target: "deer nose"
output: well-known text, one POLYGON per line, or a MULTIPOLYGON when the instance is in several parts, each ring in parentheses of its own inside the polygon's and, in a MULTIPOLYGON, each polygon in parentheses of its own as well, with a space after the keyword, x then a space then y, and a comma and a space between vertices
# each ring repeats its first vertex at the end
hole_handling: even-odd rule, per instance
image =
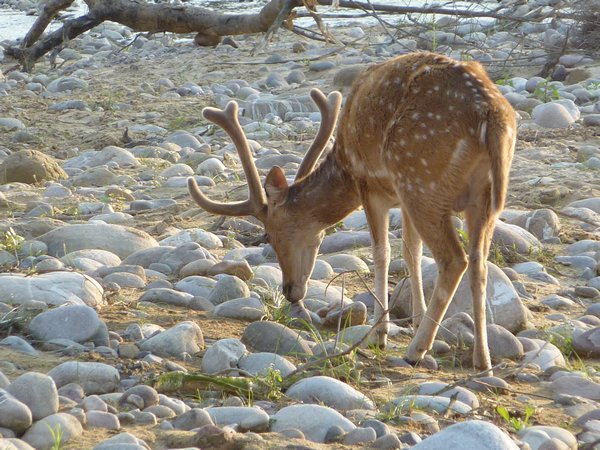
POLYGON ((282 290, 283 294, 288 301, 292 300, 290 298, 292 292, 293 286, 291 283, 287 283, 283 285, 282 290))

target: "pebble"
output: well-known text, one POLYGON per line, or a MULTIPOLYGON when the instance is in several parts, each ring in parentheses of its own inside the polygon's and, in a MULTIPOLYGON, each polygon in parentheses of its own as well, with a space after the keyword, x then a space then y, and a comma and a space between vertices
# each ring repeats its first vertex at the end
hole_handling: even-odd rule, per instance
POLYGON ((0 428, 4 428, 12 431, 20 435, 32 425, 32 415, 31 411, 26 405, 4 390, 0 390, 0 428))
POLYGON ((247 298, 243 298, 228 300, 214 307, 213 314, 218 317, 225 317, 248 321, 255 321, 259 320, 265 316, 266 312, 264 305, 260 300, 254 297, 249 297, 247 298))
POLYGON ((275 353, 283 356, 290 355, 299 356, 312 354, 311 348, 305 340, 295 331, 281 324, 274 322, 260 321, 249 324, 244 331, 241 340, 244 344, 254 351, 275 353))
POLYGON ((207 408, 206 411, 210 416, 215 424, 220 426, 229 425, 237 425, 240 431, 252 431, 259 432, 268 430, 270 418, 268 414, 258 407, 225 407, 217 407, 207 408))
POLYGON ((188 321, 184 321, 140 343, 140 350, 149 351, 159 356, 168 357, 172 356, 182 358, 184 354, 194 355, 204 348, 204 339, 202 331, 198 325, 194 322, 188 321))
POLYGON ((283 408, 276 413, 272 417, 274 421, 271 427, 271 432, 281 432, 285 430, 292 429, 300 430, 305 435, 306 439, 315 442, 324 442, 330 427, 336 426, 341 428, 343 432, 349 432, 356 427, 347 419, 338 412, 331 408, 325 406, 315 405, 292 405, 283 408))
POLYGON ((60 428, 61 432, 61 444, 64 445, 70 441, 79 437, 83 434, 83 429, 81 423, 72 415, 65 413, 56 413, 34 423, 21 438, 33 447, 40 450, 50 450, 54 444, 53 432, 60 428))
POLYGON ((120 376, 118 370, 107 364, 96 362, 67 361, 55 367, 49 371, 47 375, 53 379, 57 387, 60 388, 70 383, 76 383, 80 385, 86 394, 100 394, 114 392, 119 386, 120 376))
POLYGON ((487 450, 518 450, 519 448, 511 438, 499 428, 491 423, 478 420, 471 420, 451 425, 439 432, 410 448, 417 450, 437 450, 441 448, 460 448, 464 450, 480 450, 483 442, 487 450))
POLYGON ((96 311, 92 308, 86 305, 64 305, 64 306, 43 312, 34 317, 29 324, 29 331, 36 340, 46 341, 59 338, 68 339, 76 342, 83 343, 91 341, 96 345, 108 345, 108 331, 106 325, 99 317, 96 311))
POLYGON ((315 376, 302 379, 290 386, 286 392, 286 396, 296 399, 304 403, 315 403, 322 404, 343 412, 352 409, 363 409, 372 410, 376 408, 373 402, 360 392, 343 382, 327 376, 315 376))
POLYGON ((31 412, 32 421, 36 421, 58 412, 59 402, 57 389, 53 379, 44 374, 35 372, 28 372, 18 377, 6 387, 6 391, 29 408, 31 412))
POLYGON ((232 368, 236 368, 239 361, 246 353, 246 347, 239 339, 231 338, 222 339, 214 343, 206 350, 202 359, 202 372, 209 374, 216 374, 232 368))

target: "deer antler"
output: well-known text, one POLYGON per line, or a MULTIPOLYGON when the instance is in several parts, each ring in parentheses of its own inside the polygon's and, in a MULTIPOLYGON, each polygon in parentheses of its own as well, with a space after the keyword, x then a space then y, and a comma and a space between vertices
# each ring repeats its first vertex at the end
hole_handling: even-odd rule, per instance
POLYGON ((260 181, 259 175, 253 160, 249 145, 237 117, 238 105, 234 100, 227 104, 224 110, 208 107, 203 109, 202 113, 205 118, 222 128, 232 140, 237 150, 247 179, 249 191, 249 198, 245 201, 229 203, 221 203, 210 200, 201 192, 194 178, 188 178, 188 188, 192 197, 200 207, 213 214, 235 216, 252 215, 260 219, 263 209, 266 205, 266 199, 260 181))
POLYGON ((311 173, 333 133, 340 109, 342 100, 342 96, 340 92, 336 91, 331 92, 327 97, 318 89, 311 89, 310 96, 317 106, 321 113, 321 123, 316 136, 300 166, 294 181, 298 181, 311 173))

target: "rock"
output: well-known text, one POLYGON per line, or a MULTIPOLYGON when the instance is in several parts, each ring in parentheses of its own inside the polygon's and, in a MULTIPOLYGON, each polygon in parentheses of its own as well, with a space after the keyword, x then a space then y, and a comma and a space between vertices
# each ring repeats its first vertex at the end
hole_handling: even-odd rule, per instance
POLYGON ((269 415, 263 410, 258 407, 213 407, 205 409, 216 425, 223 426, 237 424, 240 431, 267 431, 269 427, 269 415))
POLYGON ((238 361, 246 354, 246 346, 238 339, 231 338, 227 339, 222 339, 211 345, 205 353, 202 359, 202 373, 215 374, 228 369, 237 367, 238 361))
POLYGON ((206 249, 214 249, 221 248, 223 245, 220 239, 214 234, 198 228, 190 229, 183 230, 176 234, 164 239, 159 242, 160 245, 172 246, 176 247, 187 242, 196 242, 206 249))
POLYGON ((62 338, 71 340, 80 343, 91 341, 97 346, 108 345, 109 341, 107 328, 94 309, 86 305, 66 305, 40 313, 34 317, 29 324, 29 331, 35 339, 43 341, 62 338))
POLYGON ((37 238, 48 246, 48 255, 60 257, 74 251, 84 249, 97 249, 110 251, 123 259, 140 250, 158 246, 156 240, 146 233, 134 228, 118 225, 97 223, 99 224, 75 224, 62 226, 42 235, 37 238))
MULTIPOLYGON (((9 348, 14 351, 20 352, 32 356, 39 356, 39 352, 30 344, 22 338, 15 336, 8 336, 0 341, 0 346, 7 348, 9 348)), ((1 382, 0 384, 0 388, 3 387, 1 382)))
MULTIPOLYGON (((533 343, 538 347, 524 353, 524 358, 522 363, 535 364, 539 366, 541 370, 545 370, 551 367, 557 366, 564 367, 566 364, 564 357, 558 348, 554 345, 545 341, 537 339, 529 339, 529 341, 533 343)), ((518 339, 523 343, 523 338, 518 339)))
POLYGON ((339 323, 344 328, 359 325, 363 325, 367 319, 367 308, 365 304, 361 302, 355 302, 342 308, 332 308, 333 304, 326 308, 327 313, 323 321, 323 326, 328 327, 337 327, 339 323))
POLYGON ((573 348, 580 357, 598 357, 600 354, 600 327, 596 327, 581 334, 574 334, 573 339, 573 348))
POLYGON ((248 321, 255 321, 260 319, 265 316, 266 312, 264 305, 260 300, 254 297, 250 297, 246 298, 243 298, 228 300, 216 306, 213 311, 213 314, 218 317, 225 317, 248 321))
POLYGON ((202 331, 198 325, 194 322, 188 321, 184 321, 167 330, 153 336, 140 344, 141 350, 149 351, 159 356, 167 357, 171 356, 180 357, 184 354, 194 355, 204 348, 204 340, 202 331))
POLYGON ((463 450, 480 450, 485 442, 485 450, 517 450, 520 448, 501 429, 490 423, 478 420, 472 420, 452 425, 444 429, 410 448, 413 450, 438 450, 442 448, 459 448, 463 450))
POLYGON ((83 434, 83 429, 81 423, 72 415, 65 413, 58 413, 46 417, 32 425, 27 432, 23 435, 22 439, 38 450, 51 450, 55 444, 52 432, 56 433, 57 429, 61 429, 61 445, 64 445, 73 439, 77 438, 83 434))
POLYGON ((36 450, 25 442, 20 439, 12 438, 0 438, 0 449, 3 450, 36 450))
POLYGON ((207 260, 200 260, 190 262, 179 271, 179 277, 187 277, 193 275, 215 276, 221 274, 226 274, 238 277, 242 280, 247 281, 251 279, 254 275, 250 266, 246 260, 230 261, 224 261, 214 264, 207 260))
POLYGON ((20 435, 32 425, 32 414, 29 408, 24 403, 20 401, 3 389, 0 389, 0 428, 8 429, 20 435))
POLYGON ((549 441, 554 438, 566 444, 568 449, 575 450, 578 448, 578 443, 576 438, 568 431, 562 428, 550 426, 543 426, 539 425, 524 428, 519 431, 518 435, 521 441, 529 444, 532 450, 538 450, 544 442, 549 441))
POLYGON ((534 119, 535 123, 545 128, 567 128, 576 121, 564 105, 554 102, 552 102, 539 105, 534 108, 532 112, 532 118, 534 119))
POLYGON ((69 76, 60 77, 50 82, 47 86, 47 90, 53 93, 69 91, 78 90, 86 90, 88 87, 88 83, 84 80, 75 77, 69 76))
POLYGON ((139 439, 132 434, 127 432, 123 432, 107 439, 103 441, 99 444, 94 447, 93 450, 143 450, 148 448, 147 444, 143 440, 139 439))
POLYGON ((459 401, 469 406, 473 409, 477 409, 479 406, 479 402, 477 396, 467 389, 460 386, 451 388, 448 384, 441 382, 424 382, 419 385, 418 395, 437 396, 450 398, 454 397, 459 401))
POLYGON ((597 401, 600 400, 600 385, 589 379, 577 376, 566 375, 558 378, 552 381, 551 386, 552 390, 556 396, 560 394, 564 394, 583 397, 588 399, 597 401))
POLYGON ((549 239, 549 238, 557 236, 560 230, 560 221, 557 215, 554 211, 547 209, 538 209, 518 216, 514 219, 510 220, 509 223, 513 224, 525 229, 541 240, 549 239))
POLYGON ((311 355, 312 351, 306 341, 295 331, 281 324, 274 322, 260 321, 249 324, 244 331, 241 339, 243 343, 255 351, 275 353, 281 355, 311 355))
POLYGON ((190 430, 201 427, 205 425, 214 425, 213 421, 211 417, 206 410, 198 408, 193 408, 177 416, 177 418, 173 420, 172 424, 175 429, 186 430, 190 430))
POLYGON ((159 404, 159 396, 156 390, 150 386, 144 385, 140 385, 127 389, 119 399, 119 404, 126 404, 130 403, 131 396, 135 396, 143 401, 141 405, 135 405, 141 409, 145 409, 159 404))
POLYGON ((439 329, 436 337, 452 345, 464 345, 472 346, 474 341, 474 320, 466 313, 460 312, 444 320, 439 329))
POLYGON ((86 415, 86 427, 91 428, 99 428, 111 430, 119 430, 121 427, 120 421, 116 415, 111 413, 99 411, 88 411, 86 415))
POLYGON ((248 297, 250 293, 248 286, 240 279, 234 276, 226 275, 222 275, 217 282, 216 286, 213 289, 207 299, 216 306, 228 300, 248 297))
POLYGON ((113 167, 125 168, 130 167, 136 167, 140 166, 140 163, 134 155, 129 150, 119 147, 113 145, 102 148, 104 149, 98 151, 94 150, 84 151, 77 156, 68 160, 64 164, 64 168, 77 168, 81 169, 88 168, 93 168, 106 165, 113 167))
POLYGON ((47 180, 56 180, 69 178, 65 172, 56 161, 55 159, 36 150, 23 150, 16 152, 4 159, 0 165, 0 184, 15 182, 30 184, 40 183, 47 180))
POLYGON ((371 237, 369 231, 338 231, 338 232, 328 235, 324 238, 319 251, 324 254, 339 252, 360 247, 371 247, 371 237))
POLYGON ((114 392, 119 387, 120 377, 119 372, 113 367, 107 364, 94 362, 67 361, 50 370, 48 374, 54 381, 57 387, 59 388, 70 383, 75 383, 79 384, 87 395, 94 394, 100 394, 114 392))
POLYGON ((376 439, 376 435, 375 430, 369 427, 357 427, 346 434, 342 440, 342 444, 347 445, 363 445, 370 444, 374 443, 376 439))
POLYGON ((18 400, 28 406, 31 412, 32 421, 36 421, 58 412, 59 402, 57 389, 53 379, 44 374, 33 372, 28 372, 15 379, 5 390, 14 396, 18 400))
MULTIPOLYGON (((487 319, 489 323, 495 323, 502 326, 513 333, 523 329, 527 320, 527 311, 520 299, 518 294, 507 276, 496 266, 488 262, 488 273, 486 293, 487 297, 487 319)), ((466 312, 472 315, 472 299, 470 287, 469 274, 467 270, 460 283, 446 314, 449 317, 459 312, 466 312)), ((390 303, 393 307, 392 312, 401 318, 411 317, 411 303, 410 280, 404 283, 399 283, 391 296, 390 303)), ((424 264, 422 265, 423 285, 425 298, 430 298, 437 275, 437 267, 431 258, 423 257, 424 264)))
POLYGON ((331 407, 340 411, 346 411, 352 409, 362 409, 373 410, 375 407, 372 401, 363 394, 353 388, 345 383, 336 379, 325 376, 315 376, 300 380, 292 385, 286 392, 286 396, 302 401, 304 403, 316 403, 331 407))
POLYGON ((502 249, 506 249, 510 252, 517 252, 524 255, 529 255, 533 250, 542 250, 542 245, 536 237, 524 228, 497 220, 495 224, 493 235, 493 243, 502 249))
POLYGON ((520 341, 511 333, 502 326, 494 324, 487 324, 488 343, 489 349, 493 359, 500 359, 504 358, 513 359, 517 359, 523 357, 523 347, 520 341))
POLYGON ((83 304, 93 307, 102 307, 105 303, 102 287, 94 280, 79 273, 61 272, 55 272, 28 277, 14 275, 0 276, 0 300, 17 305, 41 299, 49 305, 57 306, 67 303, 83 304))
POLYGON ((434 411, 438 413, 445 413, 449 408, 453 412, 461 415, 465 415, 470 413, 472 409, 471 407, 459 401, 453 401, 449 397, 421 395, 400 395, 388 403, 388 407, 399 408, 400 411, 404 413, 408 412, 411 408, 434 411))
POLYGON ((357 271, 361 273, 369 273, 369 269, 366 263, 361 259, 353 255, 341 254, 335 255, 326 255, 322 258, 331 265, 334 270, 343 271, 357 271))
POLYGON ((272 370, 278 370, 282 377, 286 377, 296 369, 296 366, 286 359, 281 356, 274 353, 263 352, 251 353, 240 358, 238 362, 238 368, 255 376, 264 376, 272 370))
POLYGON ((273 422, 271 429, 272 432, 280 432, 290 429, 296 429, 301 431, 305 435, 306 439, 316 442, 325 442, 325 438, 330 427, 337 426, 347 433, 356 427, 351 422, 336 411, 328 407, 316 405, 292 405, 281 409, 276 414, 272 416, 273 422))
POLYGON ((194 298, 194 295, 184 292, 177 291, 167 288, 150 288, 137 300, 140 302, 163 303, 177 306, 188 307, 194 298))

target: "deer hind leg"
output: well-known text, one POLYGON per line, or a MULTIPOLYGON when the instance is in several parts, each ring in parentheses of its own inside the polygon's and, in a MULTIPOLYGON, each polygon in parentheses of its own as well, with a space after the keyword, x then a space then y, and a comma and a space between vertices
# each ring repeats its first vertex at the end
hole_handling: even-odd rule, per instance
POLYGON ((426 309, 426 305, 423 292, 421 267, 422 251, 422 240, 415 228, 411 218, 409 216, 407 211, 403 210, 402 219, 403 257, 407 266, 410 279, 411 287, 412 316, 413 328, 416 331, 421 321, 426 309))
POLYGON ((475 194, 475 198, 470 202, 465 210, 465 215, 468 229, 469 251, 469 272, 470 284, 473 300, 473 315, 475 326, 475 337, 473 359, 473 366, 479 370, 491 370, 491 362, 487 340, 486 311, 487 258, 494 226, 495 214, 491 213, 490 198, 491 185, 487 181, 475 194))
POLYGON ((374 321, 380 323, 376 329, 376 333, 378 346, 384 348, 387 344, 387 337, 389 330, 388 289, 388 273, 390 258, 390 248, 388 236, 389 222, 389 207, 385 201, 375 196, 372 196, 363 200, 363 204, 369 226, 372 242, 372 248, 375 267, 375 290, 374 321))
POLYGON ((459 241, 455 230, 448 213, 428 211, 424 214, 420 214, 418 209, 412 217, 423 217, 419 224, 415 223, 417 229, 423 240, 431 251, 437 264, 438 276, 428 307, 416 333, 408 348, 406 359, 410 362, 419 362, 431 348, 441 322, 446 312, 463 274, 467 267, 466 255, 459 241))

